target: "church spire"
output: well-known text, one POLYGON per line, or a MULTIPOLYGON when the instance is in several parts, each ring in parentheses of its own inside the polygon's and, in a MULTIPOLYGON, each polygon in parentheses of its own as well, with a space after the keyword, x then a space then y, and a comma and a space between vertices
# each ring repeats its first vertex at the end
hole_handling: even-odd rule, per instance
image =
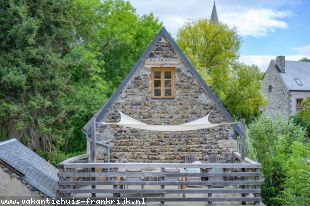
POLYGON ((215 1, 214 2, 213 8, 211 16, 211 21, 215 24, 219 24, 217 13, 215 1))

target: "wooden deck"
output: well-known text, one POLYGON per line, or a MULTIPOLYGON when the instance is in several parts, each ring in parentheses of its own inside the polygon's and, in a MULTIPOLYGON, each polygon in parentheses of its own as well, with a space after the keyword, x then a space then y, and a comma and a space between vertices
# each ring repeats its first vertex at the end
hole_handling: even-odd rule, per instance
POLYGON ((245 163, 208 163, 196 164, 174 163, 69 163, 67 162, 59 165, 59 184, 58 197, 67 198, 82 198, 102 199, 107 198, 116 200, 126 198, 133 200, 144 198, 146 205, 187 205, 195 203, 194 205, 239 205, 243 204, 252 205, 261 205, 260 190, 260 164, 247 159, 245 163))

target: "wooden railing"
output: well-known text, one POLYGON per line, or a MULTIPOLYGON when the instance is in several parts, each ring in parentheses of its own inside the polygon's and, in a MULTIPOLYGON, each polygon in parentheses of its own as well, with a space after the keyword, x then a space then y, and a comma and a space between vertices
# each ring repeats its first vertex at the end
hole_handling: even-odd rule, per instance
POLYGON ((261 199, 260 196, 261 191, 260 188, 260 164, 253 162, 249 163, 208 163, 196 164, 174 163, 64 163, 59 165, 59 189, 57 194, 59 198, 89 198, 98 199, 107 198, 114 200, 125 197, 132 199, 142 199, 146 202, 161 202, 162 206, 165 202, 194 201, 199 201, 211 203, 223 202, 229 205, 233 202, 245 204, 260 204, 261 199))

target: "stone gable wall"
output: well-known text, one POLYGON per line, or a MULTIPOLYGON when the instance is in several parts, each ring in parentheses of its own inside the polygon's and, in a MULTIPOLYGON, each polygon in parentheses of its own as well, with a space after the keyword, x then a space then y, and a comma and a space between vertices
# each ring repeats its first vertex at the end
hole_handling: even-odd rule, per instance
POLYGON ((268 103, 266 107, 266 112, 269 116, 273 117, 276 115, 290 115, 290 111, 289 90, 288 90, 280 76, 280 75, 276 69, 274 64, 270 64, 266 72, 263 80, 262 89, 263 96, 267 99, 268 103), (273 86, 272 87, 272 91, 270 93, 269 90, 269 85, 273 86))
MULTIPOLYGON (((209 120, 213 123, 225 122, 224 117, 192 74, 182 61, 171 45, 163 38, 155 45, 153 50, 142 66, 137 70, 133 77, 109 109, 104 121, 109 122, 114 122, 119 121, 119 115, 117 109, 133 118, 148 124, 165 125, 174 125, 181 124, 198 119, 213 111, 210 116, 209 120), (151 99, 151 67, 175 67, 175 99, 163 100, 151 99)), ((158 132, 134 129, 110 125, 108 126, 100 126, 97 130, 97 140, 111 140, 111 160, 119 162, 183 162, 186 155, 191 153, 196 155, 199 159, 203 159, 206 155, 215 154, 219 156, 221 162, 229 162, 231 159, 231 152, 236 150, 236 141, 231 139, 234 129, 230 126, 223 126, 207 129, 183 132, 158 132)), ((103 159, 104 148, 97 145, 97 159, 103 159)))

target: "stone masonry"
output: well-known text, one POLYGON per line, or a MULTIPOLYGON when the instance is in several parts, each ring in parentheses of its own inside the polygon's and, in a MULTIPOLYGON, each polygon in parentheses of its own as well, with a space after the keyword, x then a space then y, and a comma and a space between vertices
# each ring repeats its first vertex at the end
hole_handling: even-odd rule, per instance
POLYGON ((263 96, 267 99, 268 103, 267 107, 266 108, 266 112, 269 116, 273 117, 276 115, 289 115, 290 107, 289 91, 285 85, 278 72, 276 69, 275 64, 274 66, 271 62, 265 74, 262 85, 262 90, 263 96), (269 87, 271 87, 271 91, 269 91, 269 87))
MULTIPOLYGON (((155 46, 152 52, 125 87, 109 109, 103 121, 108 122, 118 122, 120 117, 117 110, 119 110, 133 118, 148 124, 165 125, 177 125, 198 119, 206 115, 212 111, 209 121, 213 123, 220 123, 225 122, 225 118, 216 107, 213 101, 191 73, 190 69, 186 67, 177 53, 165 38, 161 38, 155 46), (175 99, 151 99, 151 67, 175 67, 175 99)), ((97 140, 111 140, 111 160, 118 162, 184 162, 184 157, 191 153, 196 155, 199 159, 203 159, 207 155, 214 154, 218 155, 221 162, 229 162, 231 159, 231 152, 236 150, 237 145, 236 141, 231 138, 234 132, 232 127, 227 125, 208 129, 184 132, 158 132, 134 129, 112 125, 106 126, 97 127, 96 136, 97 140)), ((96 152, 97 159, 103 159, 104 148, 98 145, 96 152)))

